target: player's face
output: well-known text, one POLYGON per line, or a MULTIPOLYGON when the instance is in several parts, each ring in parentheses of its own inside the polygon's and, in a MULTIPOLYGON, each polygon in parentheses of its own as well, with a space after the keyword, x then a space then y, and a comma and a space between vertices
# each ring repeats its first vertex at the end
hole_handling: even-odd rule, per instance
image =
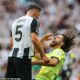
POLYGON ((40 14, 40 11, 38 9, 34 9, 32 10, 33 14, 34 19, 35 18, 39 18, 40 14))
POLYGON ((63 43, 63 38, 65 38, 61 35, 56 35, 58 36, 55 36, 51 44, 49 45, 52 47, 58 46, 61 45, 62 41, 63 43))

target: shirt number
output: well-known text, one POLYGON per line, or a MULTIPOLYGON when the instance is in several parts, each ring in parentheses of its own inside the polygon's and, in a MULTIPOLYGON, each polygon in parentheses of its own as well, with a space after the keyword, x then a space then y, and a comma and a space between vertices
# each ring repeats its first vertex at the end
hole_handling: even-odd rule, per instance
POLYGON ((16 36, 15 40, 18 42, 21 41, 22 37, 22 31, 18 29, 22 28, 22 25, 17 25, 15 35, 21 35, 17 38, 16 36))

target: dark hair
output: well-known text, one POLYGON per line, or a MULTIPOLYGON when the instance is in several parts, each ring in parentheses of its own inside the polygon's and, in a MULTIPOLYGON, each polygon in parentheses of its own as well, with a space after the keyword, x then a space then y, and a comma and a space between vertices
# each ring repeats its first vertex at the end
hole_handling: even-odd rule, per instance
POLYGON ((64 46, 63 44, 62 49, 66 52, 67 52, 71 49, 75 42, 74 43, 75 33, 74 35, 73 30, 69 29, 71 30, 66 30, 64 34, 61 35, 65 38, 63 40, 64 42, 64 46))
POLYGON ((27 7, 27 11, 28 11, 32 9, 39 9, 37 10, 41 11, 41 8, 38 4, 34 3, 30 3, 27 7))

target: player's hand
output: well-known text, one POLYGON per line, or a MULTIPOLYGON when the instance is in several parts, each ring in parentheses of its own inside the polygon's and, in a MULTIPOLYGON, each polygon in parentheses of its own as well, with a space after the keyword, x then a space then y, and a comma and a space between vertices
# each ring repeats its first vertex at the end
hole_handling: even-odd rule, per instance
POLYGON ((51 40, 52 40, 52 33, 49 33, 45 35, 42 37, 42 40, 46 41, 51 40))
POLYGON ((43 55, 45 56, 42 56, 43 61, 45 62, 49 62, 50 60, 46 57, 48 56, 43 55))

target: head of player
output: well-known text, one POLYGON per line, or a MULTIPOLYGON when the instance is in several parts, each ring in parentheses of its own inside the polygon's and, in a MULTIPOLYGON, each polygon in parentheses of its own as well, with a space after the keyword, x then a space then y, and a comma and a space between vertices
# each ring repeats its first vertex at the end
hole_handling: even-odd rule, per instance
POLYGON ((65 52, 68 52, 74 44, 74 37, 75 37, 72 30, 67 30, 67 32, 66 30, 64 34, 62 34, 55 36, 51 44, 50 43, 50 47, 59 48, 63 49, 65 52))
POLYGON ((27 13, 25 14, 34 18, 38 18, 40 16, 41 8, 40 6, 35 3, 30 3, 27 8, 27 13))

